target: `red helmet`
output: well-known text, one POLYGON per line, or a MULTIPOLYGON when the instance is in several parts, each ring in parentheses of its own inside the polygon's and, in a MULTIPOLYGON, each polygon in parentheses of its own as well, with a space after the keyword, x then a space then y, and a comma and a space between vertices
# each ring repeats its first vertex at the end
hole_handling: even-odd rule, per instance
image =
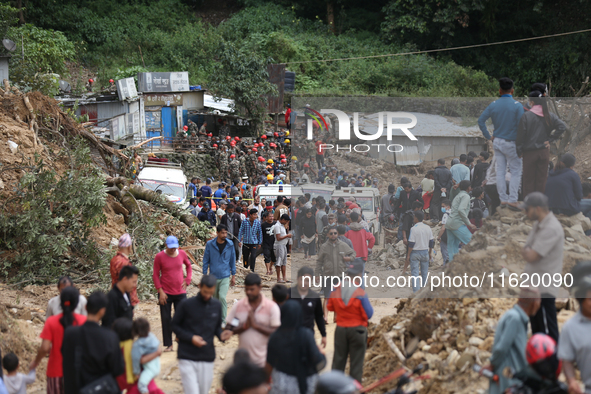
POLYGON ((260 162, 264 162, 265 161, 264 157, 260 156, 258 158, 259 163, 260 162))
POLYGON ((259 144, 258 143, 254 143, 253 146, 254 148, 258 148, 259 146, 259 144))
POLYGON ((233 153, 231 156, 230 154, 230 158, 233 159, 236 157, 233 153))
POLYGON ((252 151, 256 153, 258 150, 258 149, 253 147, 252 150, 252 151))
POLYGON ((183 126, 183 130, 186 131, 188 130, 188 126, 184 125, 186 126, 183 126))
POLYGON ((285 154, 281 154, 280 157, 281 159, 285 159, 286 157, 286 155, 285 154))
POLYGON ((302 166, 305 167, 309 168, 311 166, 307 163, 306 163, 302 166))
POLYGON ((267 139, 267 136, 266 135, 262 135, 261 137, 263 140, 267 139))
POLYGON ((92 78, 88 80, 89 83, 93 83, 94 81, 92 78))
POLYGON ((212 137, 212 133, 208 133, 207 135, 208 137, 212 137))
POLYGON ((274 132, 274 136, 276 139, 279 135, 279 133, 278 132, 274 132))
POLYGON ((235 141, 231 141, 230 145, 233 146, 237 145, 236 144, 236 142, 235 141))
POLYGON ((226 136, 226 140, 230 140, 232 138, 230 136, 226 136))
POLYGON ((240 137, 236 136, 234 137, 235 141, 240 141, 240 137))
POLYGON ((111 79, 110 78, 109 83, 114 83, 114 81, 115 80, 111 79))
POLYGON ((281 159, 281 161, 280 162, 284 164, 288 162, 287 161, 286 159, 281 159))
POLYGON ((276 144, 272 143, 270 143, 269 146, 273 148, 277 147, 276 146, 276 144))
POLYGON ((526 358, 528 362, 537 373, 544 377, 550 377, 555 376, 557 379, 561 371, 561 363, 557 357, 557 351, 556 342, 548 335, 541 333, 537 333, 532 336, 527 343, 526 350, 526 358))
POLYGON ((213 144, 213 147, 216 148, 219 146, 217 144, 213 144))

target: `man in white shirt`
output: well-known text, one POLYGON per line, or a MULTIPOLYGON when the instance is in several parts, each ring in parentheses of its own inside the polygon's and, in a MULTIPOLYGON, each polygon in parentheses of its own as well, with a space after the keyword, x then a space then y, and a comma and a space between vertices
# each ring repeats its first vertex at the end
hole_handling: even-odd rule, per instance
POLYGON ((274 227, 275 241, 273 246, 276 259, 276 264, 275 262, 278 283, 286 283, 287 250, 287 244, 292 235, 287 233, 286 226, 289 222, 290 218, 288 214, 284 214, 280 216, 279 220, 274 227), (283 276, 283 280, 281 280, 281 275, 283 276))
POLYGON ((426 286, 429 263, 434 245, 434 238, 431 228, 423 223, 424 215, 422 211, 414 211, 414 225, 410 232, 410 236, 408 240, 408 252, 403 271, 403 276, 410 263, 411 271, 413 292, 417 292, 422 287, 426 286), (420 271, 420 279, 419 276, 419 269, 420 271))
MULTIPOLYGON (((64 288, 73 286, 72 280, 67 276, 63 276, 59 278, 57 287, 60 294, 54 297, 49 300, 46 312, 46 318, 49 318, 51 316, 57 315, 63 312, 60 303, 60 295, 64 288)), ((80 295, 78 304, 74 312, 74 313, 87 316, 86 306, 87 302, 86 298, 82 295, 80 295)))
POLYGON ((443 265, 446 265, 449 261, 447 246, 447 236, 445 228, 448 219, 452 212, 451 205, 451 201, 447 199, 443 199, 441 202, 441 206, 442 216, 441 220, 442 226, 438 235, 437 240, 440 245, 440 249, 443 260, 443 265))

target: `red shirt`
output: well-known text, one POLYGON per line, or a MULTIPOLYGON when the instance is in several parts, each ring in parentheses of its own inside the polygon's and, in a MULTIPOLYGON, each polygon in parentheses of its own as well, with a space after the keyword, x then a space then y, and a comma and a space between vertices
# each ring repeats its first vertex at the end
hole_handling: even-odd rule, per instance
POLYGON ((337 326, 346 327, 368 326, 368 317, 361 302, 357 297, 362 297, 366 294, 363 289, 357 288, 353 293, 347 305, 345 305, 341 297, 341 287, 339 286, 332 292, 327 304, 327 310, 335 312, 337 326))
MULTIPOLYGON (((123 267, 132 265, 128 258, 120 252, 117 252, 116 256, 113 257, 110 262, 110 272, 112 279, 112 287, 118 282, 120 272, 123 267)), ((134 288, 130 294, 131 298, 131 303, 134 307, 139 303, 139 299, 137 293, 137 288, 134 288)))
POLYGON ((316 141, 315 146, 316 144, 316 152, 318 155, 322 155, 324 154, 324 150, 322 148, 323 142, 319 140, 320 141, 316 141))
POLYGON ((286 110, 285 117, 285 123, 288 124, 290 123, 291 108, 289 108, 286 110))
MULTIPOLYGON (((40 336, 41 339, 50 341, 52 345, 47 366, 46 376, 51 378, 58 377, 63 377, 63 362, 61 350, 64 334, 64 329, 60 321, 63 314, 61 312, 60 314, 49 317, 46 321, 40 336)), ((74 313, 74 326, 80 326, 86 322, 86 316, 74 313)))
POLYGON ((156 256, 154 261, 153 280, 155 286, 157 290, 162 288, 167 295, 174 295, 184 294, 187 292, 182 287, 183 281, 188 285, 191 283, 192 273, 191 263, 186 254, 183 250, 178 250, 178 255, 175 257, 168 256, 165 251, 159 252, 156 256), (184 276, 182 266, 185 265, 187 274, 186 279, 184 276))

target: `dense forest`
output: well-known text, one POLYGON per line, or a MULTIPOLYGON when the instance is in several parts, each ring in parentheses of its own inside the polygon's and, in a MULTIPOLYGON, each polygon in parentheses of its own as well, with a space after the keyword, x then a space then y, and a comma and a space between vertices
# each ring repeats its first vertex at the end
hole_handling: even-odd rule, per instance
MULTIPOLYGON (((525 0, 518 2, 506 0, 376 0, 371 2, 354 0, 299 1, 279 0, 248 0, 211 2, 207 0, 17 0, 0 4, 3 34, 15 40, 18 47, 11 60, 11 78, 25 88, 52 90, 58 76, 67 80, 73 66, 93 70, 100 85, 111 79, 135 75, 139 71, 189 71, 192 83, 215 89, 224 87, 214 76, 221 74, 232 76, 269 63, 288 63, 286 68, 297 73, 296 94, 323 95, 460 96, 489 96, 497 93, 496 77, 509 76, 517 82, 517 94, 526 95, 532 82, 551 83, 553 96, 571 96, 589 73, 591 47, 590 32, 538 40, 429 54, 315 63, 289 63, 304 61, 365 56, 489 43, 567 32, 587 28, 586 22, 591 19, 591 2, 586 0, 572 1, 525 0), (218 19, 206 17, 217 13, 218 19)), ((82 80, 73 89, 83 90, 82 80)))

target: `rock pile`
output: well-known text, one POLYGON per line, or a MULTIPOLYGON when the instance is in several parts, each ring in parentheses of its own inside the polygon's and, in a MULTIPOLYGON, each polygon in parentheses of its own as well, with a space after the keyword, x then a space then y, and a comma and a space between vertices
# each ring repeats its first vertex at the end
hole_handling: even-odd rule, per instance
MULTIPOLYGON (((486 389, 488 384, 485 378, 480 378, 470 369, 474 363, 486 365, 490 357, 497 323, 501 315, 514 305, 519 289, 508 286, 508 281, 503 288, 496 281, 493 289, 486 280, 482 288, 439 288, 432 292, 428 288, 417 292, 414 298, 401 300, 392 316, 384 317, 378 325, 370 326, 369 339, 364 376, 366 384, 377 380, 403 365, 411 369, 420 364, 428 364, 427 379, 418 383, 419 394, 440 392, 473 393, 486 389)), ((462 275, 466 272, 520 273, 524 267, 521 251, 533 224, 523 213, 501 208, 495 215, 485 220, 483 226, 453 260, 442 269, 446 275, 462 275)), ((591 260, 591 239, 583 233, 591 228, 591 221, 580 214, 572 217, 558 217, 565 231, 565 241, 563 275, 567 274, 578 261, 591 260)), ((404 247, 400 244, 390 245, 373 257, 377 264, 394 267, 403 265, 404 247)), ((560 325, 572 315, 575 303, 566 298, 557 300, 557 309, 561 310, 558 318, 560 325)), ((395 386, 395 381, 376 390, 383 393, 395 386)), ((435 235, 439 228, 432 228, 435 235)))

